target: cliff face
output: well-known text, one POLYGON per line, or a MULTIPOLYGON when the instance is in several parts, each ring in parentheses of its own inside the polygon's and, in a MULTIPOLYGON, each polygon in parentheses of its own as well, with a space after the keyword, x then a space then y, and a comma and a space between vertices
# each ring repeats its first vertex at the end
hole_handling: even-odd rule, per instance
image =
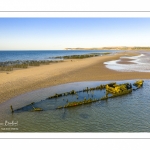
POLYGON ((65 48, 65 50, 150 50, 150 47, 127 47, 123 46, 125 47, 107 47, 93 48, 65 48))

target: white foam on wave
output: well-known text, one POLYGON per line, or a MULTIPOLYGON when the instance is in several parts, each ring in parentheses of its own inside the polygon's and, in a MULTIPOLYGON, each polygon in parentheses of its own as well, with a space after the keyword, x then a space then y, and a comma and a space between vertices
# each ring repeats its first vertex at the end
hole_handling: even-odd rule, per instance
POLYGON ((150 64, 148 63, 149 62, 144 60, 150 60, 148 56, 143 54, 141 54, 137 56, 127 57, 128 56, 120 57, 121 58, 133 59, 132 60, 128 62, 132 62, 135 64, 119 64, 117 63, 121 60, 116 60, 105 62, 104 63, 107 68, 110 69, 122 72, 150 72, 150 64))
POLYGON ((131 57, 125 56, 119 57, 122 58, 133 59, 137 59, 143 56, 146 56, 143 54, 139 54, 141 55, 133 56, 129 56, 131 57))

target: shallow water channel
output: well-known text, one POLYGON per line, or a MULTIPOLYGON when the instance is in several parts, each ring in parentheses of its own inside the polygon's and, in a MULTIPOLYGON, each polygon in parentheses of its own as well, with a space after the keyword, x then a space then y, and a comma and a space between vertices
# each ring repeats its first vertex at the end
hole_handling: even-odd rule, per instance
MULTIPOLYGON (((0 104, 0 132, 150 132, 150 99, 149 92, 150 80, 144 80, 143 87, 135 91, 130 94, 124 95, 106 100, 102 100, 95 102, 79 106, 60 109, 55 109, 59 106, 63 106, 69 102, 76 101, 80 101, 85 99, 99 99, 105 95, 105 90, 97 90, 86 92, 81 91, 88 87, 90 88, 98 86, 102 84, 107 84, 115 81, 102 81, 80 82, 65 84, 53 87, 45 88, 27 93, 16 97, 11 99, 4 103, 0 104), (56 98, 48 99, 49 96, 52 96, 57 93, 58 94, 68 92, 72 90, 78 91, 77 94, 73 95, 64 96, 56 98), (44 111, 36 112, 32 112, 32 106, 23 107, 33 102, 34 102, 33 106, 42 108, 44 111), (12 105, 14 110, 24 107, 20 110, 13 113, 11 113, 10 105, 12 105)), ((133 84, 136 80, 126 80, 124 81, 116 81, 116 83, 119 84, 128 82, 133 84)))

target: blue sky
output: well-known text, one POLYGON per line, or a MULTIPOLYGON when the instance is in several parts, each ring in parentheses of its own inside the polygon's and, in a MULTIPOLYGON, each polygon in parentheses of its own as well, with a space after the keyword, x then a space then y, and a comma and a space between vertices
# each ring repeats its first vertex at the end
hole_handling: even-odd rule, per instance
POLYGON ((0 18, 0 50, 55 50, 59 50, 71 47, 81 47, 88 48, 92 47, 115 46, 150 46, 150 18, 0 18))

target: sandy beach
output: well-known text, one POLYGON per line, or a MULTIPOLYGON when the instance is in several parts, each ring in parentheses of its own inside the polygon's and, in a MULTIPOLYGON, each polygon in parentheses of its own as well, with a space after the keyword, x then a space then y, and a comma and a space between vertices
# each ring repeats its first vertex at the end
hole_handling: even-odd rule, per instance
POLYGON ((53 86, 61 84, 74 82, 85 81, 95 81, 114 80, 140 79, 138 78, 146 79, 150 79, 150 73, 136 72, 120 72, 112 70, 106 68, 103 62, 113 60, 119 59, 122 56, 129 56, 138 55, 137 53, 133 53, 129 52, 119 53, 117 53, 113 55, 107 55, 101 56, 82 59, 65 60, 64 62, 54 63, 49 65, 45 65, 37 67, 33 67, 26 69, 17 70, 8 72, 1 72, 0 75, 0 103, 4 102, 15 96, 34 90, 35 90, 46 87, 53 86))

